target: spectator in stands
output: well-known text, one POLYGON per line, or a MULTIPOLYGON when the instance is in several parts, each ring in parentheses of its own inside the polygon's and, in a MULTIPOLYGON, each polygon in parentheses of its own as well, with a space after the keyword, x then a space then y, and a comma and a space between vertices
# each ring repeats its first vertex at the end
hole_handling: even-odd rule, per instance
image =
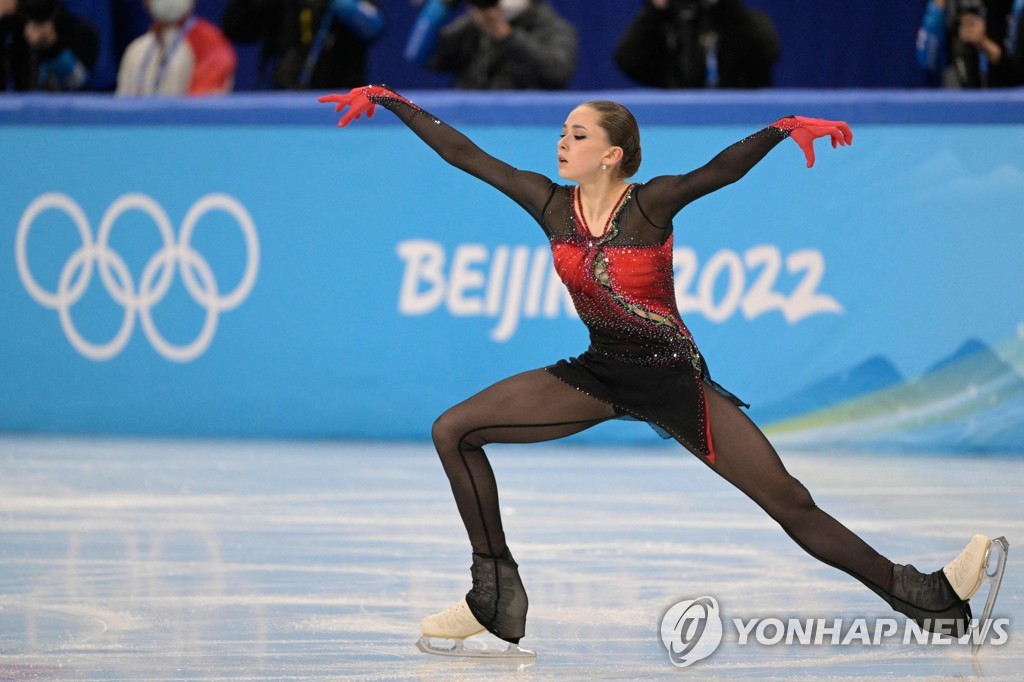
POLYGON ((642 7, 622 36, 615 52, 615 62, 626 76, 643 85, 664 88, 763 88, 772 86, 774 65, 780 54, 780 45, 774 22, 763 12, 747 8, 738 0, 644 0, 642 7))
POLYGON ((321 89, 348 88, 365 83, 369 48, 384 27, 384 18, 375 0, 228 0, 221 24, 226 35, 237 43, 261 42, 261 80, 264 85, 280 89, 321 89))
POLYGON ((196 96, 227 93, 232 89, 237 61, 234 48, 216 26, 194 14, 194 0, 143 0, 153 20, 151 29, 129 44, 121 61, 117 81, 117 94, 131 96, 158 95, 187 95, 196 96))
POLYGON ((55 92, 83 90, 87 85, 99 53, 99 38, 97 30, 90 24, 68 11, 61 0, 0 0, 0 91, 6 90, 9 83, 17 91, 39 90, 55 92))
POLYGON ((436 71, 454 74, 456 88, 473 90, 566 89, 575 71, 578 45, 576 30, 544 0, 468 0, 465 13, 447 24, 447 20, 458 5, 458 0, 426 0, 407 43, 406 58, 436 71))
POLYGON ((1024 0, 929 0, 917 40, 918 62, 932 77, 936 84, 952 88, 1002 87, 1024 85, 1024 0))

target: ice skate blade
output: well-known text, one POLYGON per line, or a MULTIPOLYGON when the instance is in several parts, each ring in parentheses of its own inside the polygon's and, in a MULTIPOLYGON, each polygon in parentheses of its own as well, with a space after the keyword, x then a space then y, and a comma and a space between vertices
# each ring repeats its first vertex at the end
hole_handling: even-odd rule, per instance
POLYGON ((991 541, 985 557, 981 581, 990 585, 986 603, 981 617, 974 627, 982 632, 972 632, 972 655, 976 655, 990 632, 990 625, 989 620, 993 611, 1005 569, 1008 552, 1008 541, 1003 537, 999 537, 991 541))
POLYGON ((527 659, 531 661, 536 659, 536 652, 522 649, 516 644, 504 642, 505 648, 494 647, 490 649, 485 642, 469 640, 470 646, 466 646, 467 639, 454 639, 434 638, 423 636, 415 643, 420 652, 443 656, 489 659, 527 659), (436 642, 444 642, 444 646, 436 642))

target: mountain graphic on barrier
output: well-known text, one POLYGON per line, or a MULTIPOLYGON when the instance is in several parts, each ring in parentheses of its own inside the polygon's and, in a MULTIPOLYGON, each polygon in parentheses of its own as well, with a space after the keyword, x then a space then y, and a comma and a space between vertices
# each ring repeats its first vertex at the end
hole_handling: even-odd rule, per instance
POLYGON ((874 356, 850 369, 827 377, 779 401, 763 406, 755 406, 750 412, 759 423, 772 424, 828 407, 899 384, 904 381, 904 377, 890 360, 882 356, 874 356))
POLYGON ((1024 339, 1014 338, 993 347, 975 339, 968 340, 952 354, 935 363, 918 378, 902 379, 893 364, 884 358, 875 357, 843 373, 824 379, 757 413, 767 432, 779 446, 798 448, 851 448, 990 451, 1024 453, 1024 339))

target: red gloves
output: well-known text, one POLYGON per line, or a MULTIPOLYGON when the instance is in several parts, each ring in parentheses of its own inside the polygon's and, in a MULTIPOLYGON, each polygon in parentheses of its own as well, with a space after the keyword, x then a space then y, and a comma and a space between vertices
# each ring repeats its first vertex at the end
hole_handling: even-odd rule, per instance
POLYGON ((851 145, 853 140, 853 135, 849 126, 844 122, 794 116, 781 119, 770 126, 789 132, 791 137, 803 150, 807 163, 808 168, 813 166, 815 159, 813 141, 818 138, 827 135, 831 137, 832 147, 851 145))
POLYGON ((352 121, 360 118, 364 112, 368 118, 372 118, 377 104, 394 103, 399 102, 413 109, 418 111, 419 107, 386 87, 377 85, 369 85, 353 88, 348 94, 332 94, 319 97, 317 101, 323 103, 335 103, 335 112, 341 112, 346 106, 350 107, 340 120, 337 126, 345 127, 352 121))
POLYGON ((335 113, 341 112, 347 106, 351 108, 344 114, 338 123, 338 127, 345 127, 353 120, 359 119, 365 112, 368 118, 372 118, 375 112, 376 104, 369 100, 369 96, 372 86, 356 87, 346 94, 334 94, 318 97, 317 101, 323 103, 335 103, 335 113))

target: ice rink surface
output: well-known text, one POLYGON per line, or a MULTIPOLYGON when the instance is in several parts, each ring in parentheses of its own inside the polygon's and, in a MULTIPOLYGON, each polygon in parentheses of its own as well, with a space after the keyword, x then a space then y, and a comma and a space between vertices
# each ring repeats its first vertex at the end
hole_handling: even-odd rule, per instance
POLYGON ((859 680, 1024 679, 1021 556, 1024 533, 1024 457, 804 454, 783 455, 789 469, 810 489, 818 504, 892 559, 930 572, 954 557, 975 532, 1009 538, 1009 562, 995 615, 1010 619, 1008 642, 985 646, 975 658, 966 644, 904 644, 900 638, 880 644, 741 644, 730 627, 715 653, 683 670, 671 664, 659 633, 662 616, 674 603, 703 596, 717 598, 724 620, 896 618, 880 599, 851 578, 808 557, 762 512, 691 456, 674 447, 502 446, 488 450, 501 487, 506 529, 532 603, 523 647, 539 652, 533 665, 441 658, 415 650, 420 617, 447 607, 468 590, 470 553, 446 480, 429 444, 81 440, 0 436, 0 680, 643 680, 656 679, 859 680))

